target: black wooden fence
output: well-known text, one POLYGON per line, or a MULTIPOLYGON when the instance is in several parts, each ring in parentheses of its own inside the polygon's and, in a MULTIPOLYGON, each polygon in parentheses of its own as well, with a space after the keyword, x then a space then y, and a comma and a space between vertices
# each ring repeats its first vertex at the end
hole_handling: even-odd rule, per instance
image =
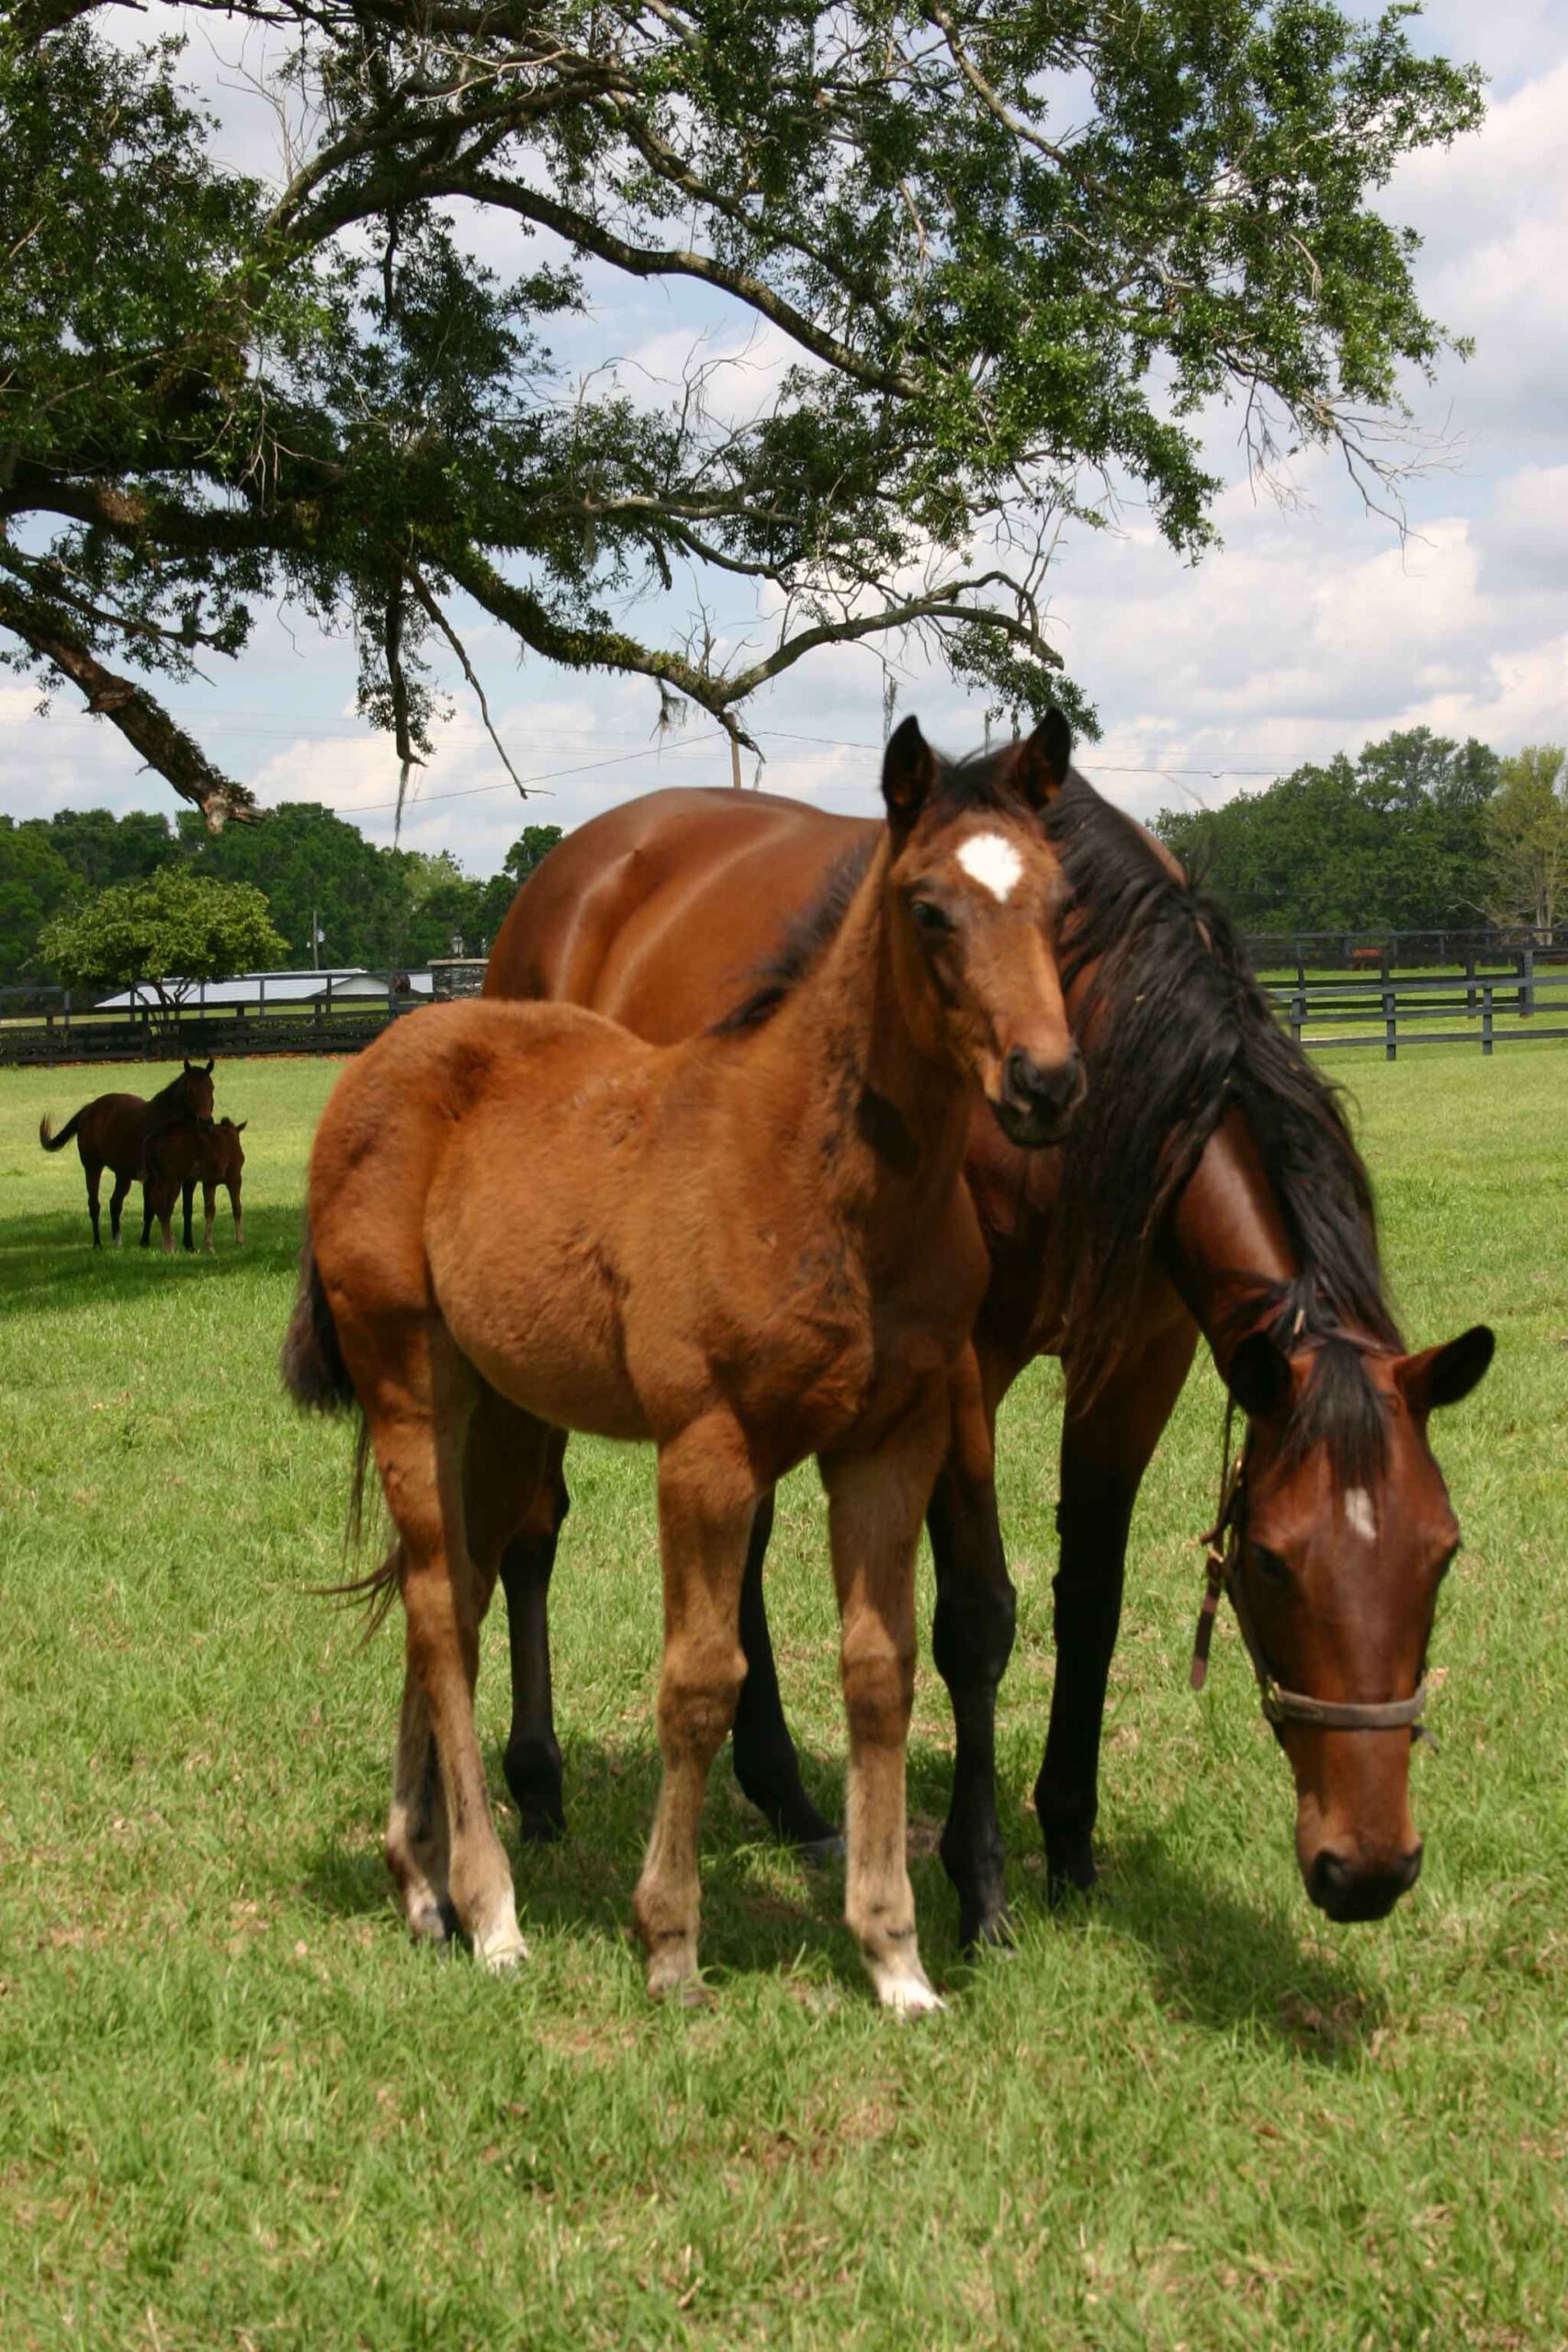
MULTIPOLYGON (((58 989, 0 989, 0 1065, 152 1061, 212 1054, 225 1057, 283 1053, 339 1055, 358 1051, 389 1023, 432 999, 413 992, 407 973, 380 973, 331 982, 311 1001, 280 1001, 276 979, 270 1001, 265 979, 242 999, 213 1005, 197 990, 169 1013, 149 1005, 105 1015, 58 989)), ((1568 1039, 1568 964, 1543 968, 1539 950, 1519 949, 1506 969, 1482 969, 1472 957, 1460 972, 1428 977, 1373 971, 1359 978, 1265 983, 1266 991, 1294 1036, 1313 1048, 1381 1046, 1390 1060, 1403 1048, 1429 1044, 1475 1043, 1488 1055, 1501 1043, 1568 1039)), ((434 993, 440 997, 478 992, 484 967, 468 963, 434 967, 434 993)))

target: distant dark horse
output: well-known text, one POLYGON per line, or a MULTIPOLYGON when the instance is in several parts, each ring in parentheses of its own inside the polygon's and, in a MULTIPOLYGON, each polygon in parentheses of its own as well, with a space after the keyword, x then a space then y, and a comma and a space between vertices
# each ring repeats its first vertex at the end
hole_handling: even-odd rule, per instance
POLYGON ((199 1182, 204 1201, 204 1251, 212 1252, 217 1188, 220 1182, 227 1189, 233 1218, 236 1247, 243 1244, 242 1185, 244 1153, 239 1138, 248 1122, 236 1123, 227 1117, 214 1125, 183 1120, 157 1131, 148 1138, 143 1182, 144 1206, 141 1245, 146 1248, 154 1216, 160 1221, 165 1254, 173 1252, 171 1224, 175 1199, 182 1201, 184 1249, 194 1250, 192 1216, 194 1194, 199 1182))
POLYGON ((101 1247, 99 1187, 102 1171, 107 1166, 115 1179, 110 1203, 111 1241, 119 1247, 122 1204, 133 1182, 142 1179, 147 1138, 175 1121, 189 1120, 201 1128, 211 1128, 213 1117, 212 1058, 203 1067, 185 1061, 181 1074, 150 1101, 130 1093, 109 1093, 93 1100, 75 1114, 58 1136, 52 1134, 47 1114, 40 1120, 39 1141, 44 1149, 54 1153, 75 1138, 85 1173, 95 1248, 101 1247))
MULTIPOLYGON (((1427 1414, 1461 1397, 1487 1368, 1493 1337, 1480 1327, 1440 1349, 1405 1353, 1385 1296, 1367 1177, 1331 1089, 1271 1015, 1220 911, 1190 889, 1172 860, 1074 772, 1043 820, 1072 893, 1062 944, 1070 1018, 1086 1057, 1088 1099, 1063 1149, 1019 1153, 988 1119, 976 1121, 964 1168, 992 1270, 975 1332, 981 1392, 933 1491, 928 1520, 938 1586, 932 1654, 953 1698, 957 1747, 953 1804, 941 1846, 970 1942, 1005 1932, 1003 1852, 993 1774, 996 1694, 1013 1641, 1014 1599, 998 1521, 991 1445, 998 1403, 1032 1358, 1055 1353, 1066 1370, 1055 1616, 1057 1660, 1044 1759, 1034 1792, 1053 1895, 1091 1885, 1100 1731, 1134 1498, 1203 1336, 1247 1426, 1244 1476, 1227 1494, 1212 1591, 1228 1580, 1297 1789, 1297 1857, 1311 1899, 1338 1920, 1382 1917, 1415 1879, 1422 1853, 1409 1810, 1407 1769, 1438 1586, 1459 1533, 1427 1437, 1427 1414)), ((602 1011, 660 1044, 692 1034, 722 1014, 832 866, 869 829, 816 808, 753 793, 670 791, 623 806, 586 824, 554 850, 521 890, 491 956, 486 995, 571 1001, 602 1011)), ((513 1634, 513 1716, 505 1768, 529 1838, 560 1833, 560 1757, 551 1716, 546 1596, 567 1495, 559 1437, 534 1510, 502 1561, 513 1634)), ((775 1827, 809 1849, 832 1834, 803 1789, 779 1703, 761 1580, 772 1510, 759 1509, 741 1603, 748 1670, 734 1726, 737 1777, 775 1827)))

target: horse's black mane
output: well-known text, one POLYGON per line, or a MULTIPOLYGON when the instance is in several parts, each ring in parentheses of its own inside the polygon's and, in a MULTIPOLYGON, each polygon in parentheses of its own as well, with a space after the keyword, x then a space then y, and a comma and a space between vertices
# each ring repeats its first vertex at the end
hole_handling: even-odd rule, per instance
MULTIPOLYGON (((749 974, 750 988, 735 1007, 714 1024, 709 1034, 722 1035, 758 1028, 767 1022, 816 965, 840 930, 877 845, 877 836, 869 834, 845 850, 833 863, 815 900, 789 924, 778 948, 749 974)), ((1030 814, 1011 780, 1011 763, 1003 752, 984 751, 954 762, 937 754, 937 775, 924 812, 951 816, 972 810, 996 809, 1026 816, 1030 814)))
MULTIPOLYGON (((1089 1091, 1064 1148, 1062 1249, 1069 1268, 1066 1306, 1072 1338, 1074 1404, 1080 1408, 1104 1385, 1133 1320, 1165 1221, 1221 1120, 1234 1108, 1246 1115, 1302 1271, 1287 1286, 1260 1279, 1240 1310, 1247 1329, 1265 1329, 1287 1353, 1311 1349, 1316 1369, 1289 1436, 1292 1449, 1326 1442, 1346 1481, 1363 1484, 1382 1446, 1381 1409, 1350 1333, 1392 1349, 1399 1344, 1379 1261, 1372 1196, 1335 1089, 1279 1023, 1253 978, 1234 927, 1214 899, 1170 872, 1141 831, 1072 770, 1043 822, 1067 886, 1060 953, 1067 989, 1093 967, 1073 1020, 1086 1063, 1089 1091)), ((835 938, 877 844, 873 833, 848 849, 716 1033, 752 1030, 768 1021, 835 938)), ((940 763, 933 808, 1021 808, 1002 752, 940 763)))
POLYGON ((1233 925, 1212 898, 1172 876, 1143 834, 1074 771, 1048 812, 1045 829, 1069 885, 1061 960, 1067 987, 1095 965, 1073 1022, 1087 1062, 1088 1092, 1066 1147, 1062 1199, 1070 1204, 1068 1319, 1074 1335, 1075 1398, 1091 1396, 1113 1364, 1166 1219, 1219 1123, 1232 1108, 1246 1115, 1302 1271, 1288 1286, 1260 1282, 1242 1313, 1289 1352, 1311 1347, 1317 1368, 1292 1441, 1329 1442, 1340 1471, 1359 1482, 1382 1430, 1375 1396, 1348 1331, 1391 1348, 1399 1344, 1379 1262, 1372 1195, 1335 1089, 1280 1025, 1253 978, 1233 925))

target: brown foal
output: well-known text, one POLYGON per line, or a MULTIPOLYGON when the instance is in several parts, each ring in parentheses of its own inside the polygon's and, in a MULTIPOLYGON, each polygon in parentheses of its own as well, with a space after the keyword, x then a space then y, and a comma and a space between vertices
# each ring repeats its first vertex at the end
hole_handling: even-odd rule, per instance
POLYGON ((239 1139, 248 1123, 225 1119, 204 1127, 184 1120, 150 1136, 145 1154, 142 1246, 146 1247, 154 1217, 160 1225, 164 1254, 173 1253, 172 1217, 176 1199, 182 1204, 184 1249, 193 1251, 193 1202, 197 1183, 202 1188, 204 1213, 204 1252, 212 1253, 217 1190, 220 1183, 229 1194, 236 1246, 243 1246, 243 1147, 239 1139))
POLYGON ((524 1956, 510 1871, 492 1820, 472 1713, 479 1631, 502 1551, 536 1500, 556 1427, 656 1442, 666 1627, 657 1715, 664 1779, 635 1905, 650 1994, 697 1996, 698 1824, 709 1767, 729 1729, 746 1664, 738 1629, 742 1575, 758 1502, 790 1465, 815 1453, 827 1492, 850 1746, 846 1916, 883 2004, 908 2012, 937 2006, 920 1962, 905 1852, 904 1766, 914 1668, 913 1563, 922 1516, 951 1432, 987 1261, 960 1168, 981 1096, 1015 1143, 1039 1147, 1061 1134, 1083 1084, 1051 950, 1059 875, 1037 817, 1060 783, 1069 749, 1059 721, 1002 753, 954 766, 937 762, 910 719, 887 747, 885 823, 843 864, 753 996, 717 1028, 663 1050, 580 1008, 479 1002, 432 1009, 389 1031, 344 1072, 325 1112, 311 1159, 307 1258, 284 1363, 289 1388, 306 1405, 358 1401, 398 1537, 380 1580, 400 1587, 407 1621, 407 1670, 386 1849, 415 1934, 444 1935, 453 1914, 492 1969, 524 1956))

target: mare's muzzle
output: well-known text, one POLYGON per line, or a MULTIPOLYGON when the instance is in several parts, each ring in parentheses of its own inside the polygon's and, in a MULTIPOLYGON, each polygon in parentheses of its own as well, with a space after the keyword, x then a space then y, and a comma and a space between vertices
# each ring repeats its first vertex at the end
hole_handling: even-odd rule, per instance
POLYGON ((1022 1046, 1011 1047, 1004 1061, 1000 1098, 991 1106, 1009 1140, 1023 1148, 1038 1148, 1059 1141, 1084 1095, 1086 1083, 1080 1054, 1075 1045, 1064 1058, 1049 1063, 1039 1061, 1022 1046))
POLYGON ((1407 1851, 1375 1865, 1361 1865, 1327 1847, 1320 1849, 1303 1871, 1304 1885, 1312 1902, 1336 1922, 1346 1924, 1375 1921, 1385 1917, 1419 1876, 1424 1851, 1419 1842, 1407 1851))

